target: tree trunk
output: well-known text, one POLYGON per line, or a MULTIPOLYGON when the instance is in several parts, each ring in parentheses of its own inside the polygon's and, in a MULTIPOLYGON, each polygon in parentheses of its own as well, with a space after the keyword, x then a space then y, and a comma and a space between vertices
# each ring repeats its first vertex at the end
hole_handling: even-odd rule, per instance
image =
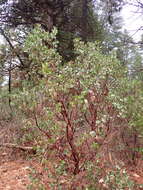
POLYGON ((88 20, 87 22, 88 7, 88 0, 82 0, 82 27, 81 25, 82 33, 82 38, 85 42, 87 39, 87 24, 88 20))

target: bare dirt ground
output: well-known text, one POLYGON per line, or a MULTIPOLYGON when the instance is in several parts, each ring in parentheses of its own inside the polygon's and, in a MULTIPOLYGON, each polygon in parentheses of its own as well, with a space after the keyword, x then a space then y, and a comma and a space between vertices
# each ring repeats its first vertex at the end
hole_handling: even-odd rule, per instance
POLYGON ((12 161, 4 163, 1 165, 0 166, 0 190, 25 190, 27 189, 27 185, 30 184, 29 175, 30 163, 27 161, 17 160, 19 161, 12 161))
POLYGON ((39 173, 40 173, 42 169, 41 168, 39 163, 35 161, 30 161, 22 159, 17 159, 19 160, 12 160, 8 161, 8 160, 4 162, 4 159, 1 163, 0 161, 0 190, 27 190, 29 185, 31 184, 30 175, 33 169, 39 173))
POLYGON ((0 152, 0 190, 27 190, 28 186, 29 185, 31 184, 30 177, 29 177, 31 172, 33 168, 37 170, 39 170, 40 164, 34 161, 26 160, 20 155, 19 155, 15 152, 14 152, 9 149, 1 149, 0 152))

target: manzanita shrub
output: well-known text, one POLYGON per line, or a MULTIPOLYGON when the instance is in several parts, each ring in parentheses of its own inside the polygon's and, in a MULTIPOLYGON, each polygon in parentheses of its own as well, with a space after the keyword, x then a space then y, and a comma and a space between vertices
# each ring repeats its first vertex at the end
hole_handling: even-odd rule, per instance
POLYGON ((37 152, 42 155, 46 155, 48 160, 53 152, 56 157, 64 162, 65 170, 75 175, 79 174, 82 171, 86 170, 86 163, 96 159, 96 156, 101 147, 112 132, 123 121, 128 122, 128 118, 135 117, 133 113, 129 108, 133 101, 129 86, 130 82, 127 78, 127 69, 120 64, 114 52, 107 56, 102 53, 98 43, 89 42, 85 43, 79 39, 74 39, 74 51, 75 57, 68 62, 63 63, 62 58, 58 51, 58 43, 56 36, 58 31, 55 27, 51 33, 45 31, 38 25, 29 35, 25 43, 24 50, 29 56, 31 72, 30 75, 30 79, 23 83, 23 88, 17 95, 20 102, 20 106, 19 109, 23 110, 28 117, 24 120, 26 128, 32 128, 37 127, 43 136, 40 136, 33 133, 33 139, 36 144, 37 152), (44 153, 48 151, 48 155, 44 153), (128 108, 131 113, 128 112, 128 108))

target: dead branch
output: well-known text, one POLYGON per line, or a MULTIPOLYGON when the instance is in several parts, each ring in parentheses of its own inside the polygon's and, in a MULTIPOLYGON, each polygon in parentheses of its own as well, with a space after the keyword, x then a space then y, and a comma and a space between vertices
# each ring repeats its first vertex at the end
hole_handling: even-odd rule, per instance
POLYGON ((35 149, 32 147, 18 146, 20 145, 9 143, 3 143, 5 144, 0 144, 0 147, 13 148, 19 149, 23 151, 33 151, 31 152, 35 153, 35 149))

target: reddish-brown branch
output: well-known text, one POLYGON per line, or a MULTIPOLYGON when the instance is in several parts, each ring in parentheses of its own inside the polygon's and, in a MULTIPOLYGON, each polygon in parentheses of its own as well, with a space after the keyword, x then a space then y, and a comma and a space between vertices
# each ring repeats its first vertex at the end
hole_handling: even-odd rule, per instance
POLYGON ((90 117, 91 115, 91 120, 90 124, 91 126, 91 130, 95 130, 96 128, 97 112, 97 109, 93 103, 90 103, 89 107, 90 117))
POLYGON ((84 115, 85 119, 89 126, 91 126, 91 124, 87 117, 86 112, 84 115))
POLYGON ((61 100, 62 112, 63 117, 66 123, 66 132, 67 140, 71 149, 71 153, 73 158, 74 164, 74 170, 73 174, 75 175, 79 173, 80 169, 79 168, 79 159, 80 161, 79 157, 76 147, 73 141, 74 132, 74 128, 71 121, 70 120, 66 107, 63 101, 64 100, 61 100))

